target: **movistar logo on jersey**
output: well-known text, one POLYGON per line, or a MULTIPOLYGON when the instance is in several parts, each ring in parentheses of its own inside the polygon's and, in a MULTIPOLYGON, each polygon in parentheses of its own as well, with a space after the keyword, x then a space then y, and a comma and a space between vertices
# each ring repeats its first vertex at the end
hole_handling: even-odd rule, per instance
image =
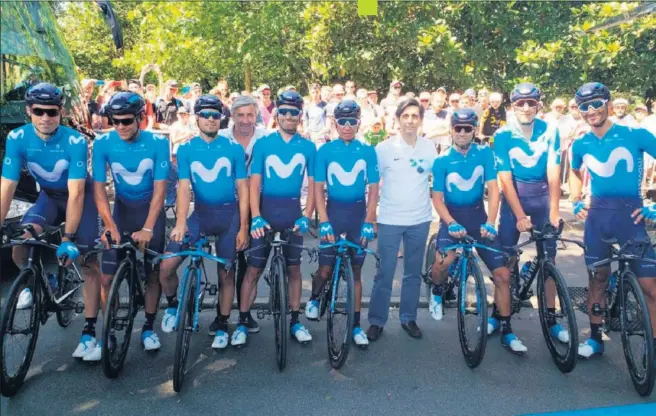
POLYGON ((632 155, 629 150, 624 147, 618 147, 611 152, 606 162, 601 162, 590 154, 585 154, 583 158, 584 164, 594 173, 598 176, 607 178, 613 176, 616 170, 618 163, 623 160, 627 163, 627 172, 633 172, 634 166, 634 160, 632 155))
POLYGON ((49 171, 37 163, 35 162, 28 162, 27 166, 29 170, 32 174, 37 176, 48 182, 55 182, 59 181, 63 173, 67 170, 69 166, 69 162, 64 159, 59 159, 55 164, 52 170, 53 171, 49 171))
POLYGON ((355 182, 359 176, 360 172, 365 172, 366 167, 366 163, 363 159, 359 159, 354 165, 352 169, 349 171, 344 170, 340 164, 336 162, 331 162, 327 169, 327 179, 330 186, 334 185, 333 176, 335 176, 340 184, 344 186, 352 186, 355 182))
POLYGON ((464 179, 459 173, 455 172, 450 173, 446 178, 446 184, 447 188, 451 193, 453 190, 451 185, 455 185, 458 190, 465 192, 471 190, 479 179, 483 182, 484 169, 482 165, 478 165, 473 171, 472 176, 468 179, 464 179))
POLYGON ((111 169, 115 177, 117 182, 119 182, 119 179, 132 186, 135 186, 141 183, 145 175, 149 170, 153 171, 154 162, 152 159, 148 158, 142 160, 139 165, 136 171, 131 171, 123 166, 120 162, 115 162, 111 164, 111 169))
POLYGON ((9 140, 13 140, 22 139, 24 136, 24 129, 22 128, 20 129, 14 130, 8 133, 7 137, 9 140))
POLYGON ((86 142, 85 138, 81 136, 76 136, 72 135, 70 136, 69 137, 69 144, 71 145, 84 143, 86 142))
POLYGON ((190 166, 193 181, 196 182, 196 174, 204 183, 211 183, 215 182, 219 174, 224 167, 225 167, 227 176, 230 177, 232 173, 232 166, 230 160, 226 157, 222 157, 217 160, 212 169, 207 169, 201 162, 197 161, 192 162, 190 166))
POLYGON ((270 155, 266 158, 265 165, 265 171, 268 178, 271 178, 271 169, 275 172, 278 177, 285 179, 289 178, 299 165, 301 173, 305 167, 306 159, 304 155, 300 153, 296 153, 292 158, 288 164, 283 163, 281 159, 276 155, 270 155))
POLYGON ((547 143, 543 141, 539 141, 535 142, 529 142, 528 145, 530 149, 531 154, 526 153, 521 147, 517 146, 513 147, 509 152, 509 156, 512 164, 513 160, 517 161, 520 165, 526 168, 531 168, 535 167, 543 154, 547 149, 547 143))

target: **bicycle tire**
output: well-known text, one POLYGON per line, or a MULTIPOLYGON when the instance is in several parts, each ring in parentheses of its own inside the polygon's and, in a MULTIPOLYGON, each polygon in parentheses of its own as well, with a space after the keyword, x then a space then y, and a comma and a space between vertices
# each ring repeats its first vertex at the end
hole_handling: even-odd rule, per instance
POLYGON ((436 233, 430 236, 426 250, 423 270, 422 271, 422 277, 424 281, 425 286, 427 303, 430 304, 430 300, 432 293, 432 288, 433 284, 432 281, 431 272, 436 256, 437 242, 437 238, 438 234, 436 233))
POLYGON ((561 372, 566 373, 573 371, 576 366, 578 351, 578 329, 574 309, 564 277, 557 267, 549 261, 545 261, 543 269, 538 278, 537 290, 539 317, 543 335, 549 351, 554 362, 561 372), (567 324, 569 332, 569 341, 564 354, 560 354, 558 346, 563 345, 551 335, 548 323, 548 315, 546 293, 546 288, 547 276, 554 280, 556 288, 556 294, 560 304, 561 313, 567 318, 567 324))
POLYGON ((0 327, 0 391, 3 396, 8 397, 13 396, 21 389, 32 360, 40 328, 41 300, 42 293, 33 269, 25 268, 19 274, 12 285, 7 295, 2 311, 2 317, 0 327), (32 301, 32 312, 29 325, 32 333, 32 337, 25 351, 26 353, 22 361, 15 374, 12 376, 7 373, 7 366, 5 360, 5 348, 4 343, 9 329, 8 325, 12 324, 15 316, 17 300, 20 294, 24 288, 30 288, 33 296, 32 301))
POLYGON ((635 275, 632 271, 626 270, 621 283, 620 300, 620 322, 622 342, 625 357, 633 385, 637 392, 643 397, 651 394, 653 389, 656 370, 654 366, 654 355, 653 336, 649 312, 644 295, 635 275), (628 338, 628 333, 630 324, 626 306, 628 292, 632 292, 643 316, 639 318, 635 321, 643 323, 644 341, 646 357, 644 357, 645 363, 645 373, 642 377, 637 373, 630 344, 628 338))
POLYGON ((193 266, 189 266, 186 279, 181 298, 180 313, 177 330, 176 343, 174 358, 173 381, 173 387, 175 392, 180 392, 184 381, 186 363, 188 355, 191 336, 194 331, 194 310, 196 291, 197 278, 196 274, 200 271, 193 266))
POLYGON ((338 271, 337 282, 333 282, 333 289, 331 298, 329 302, 331 305, 334 301, 334 308, 328 308, 327 331, 327 341, 329 360, 332 368, 339 369, 347 359, 349 351, 351 334, 353 330, 354 312, 355 297, 354 292, 354 278, 350 260, 347 256, 340 266, 338 271), (336 328, 335 321, 335 317, 338 306, 336 299, 342 291, 344 284, 346 292, 346 301, 343 307, 346 318, 346 326, 343 338, 339 339, 334 333, 336 328))
POLYGON ((282 257, 275 256, 272 261, 271 266, 271 282, 272 284, 270 296, 270 307, 274 322, 276 351, 276 360, 279 371, 282 372, 286 366, 287 350, 287 342, 289 334, 289 327, 286 320, 288 307, 287 294, 287 283, 285 277, 285 263, 282 257))
POLYGON ((107 302, 106 311, 104 315, 101 351, 101 359, 103 371, 106 377, 111 378, 117 378, 123 367, 129 348, 134 321, 136 305, 134 301, 135 291, 132 278, 138 278, 132 275, 131 264, 123 260, 114 275, 107 302), (118 315, 118 311, 121 310, 121 287, 123 282, 127 282, 128 288, 128 297, 126 305, 127 312, 124 317, 118 315), (119 346, 115 338, 116 329, 125 329, 125 334, 119 346))
POLYGON ((79 294, 81 287, 81 279, 76 269, 72 267, 59 267, 59 275, 60 273, 58 296, 62 296, 72 289, 77 285, 77 287, 73 293, 63 302, 64 304, 56 312, 56 319, 61 328, 65 328, 69 326, 73 319, 77 314, 75 311, 75 305, 72 305, 79 296, 79 294), (78 281, 73 280, 71 274, 77 275, 78 281))
POLYGON ((487 334, 487 296, 485 282, 481 271, 476 261, 463 258, 462 261, 467 261, 466 271, 467 276, 461 276, 458 288, 457 303, 458 329, 461 348, 464 357, 467 364, 470 368, 476 368, 482 361, 486 350, 487 334), (467 281, 469 276, 473 276, 475 281, 476 294, 477 298, 476 313, 478 317, 478 327, 476 340, 469 340, 465 328, 465 317, 468 309, 466 305, 466 293, 467 281), (470 348, 474 345, 474 349, 470 348))

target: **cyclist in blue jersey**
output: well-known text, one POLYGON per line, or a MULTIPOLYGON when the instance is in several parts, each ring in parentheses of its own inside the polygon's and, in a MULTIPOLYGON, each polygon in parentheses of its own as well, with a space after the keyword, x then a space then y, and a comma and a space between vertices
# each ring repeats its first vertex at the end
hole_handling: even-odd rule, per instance
MULTIPOLYGON (((576 91, 575 99, 583 118, 591 127, 591 131, 573 143, 570 182, 571 195, 575 216, 585 220, 584 242, 586 247, 585 261, 587 265, 610 257, 610 245, 603 240, 616 239, 622 245, 629 241, 649 241, 643 219, 654 221, 656 217, 656 209, 654 205, 643 206, 641 192, 644 164, 644 152, 656 158, 656 137, 647 130, 614 124, 609 118, 610 91, 601 83, 594 82, 585 84, 576 91), (582 177, 580 169, 585 164, 591 178, 591 199, 588 207, 581 199, 582 177)), ((602 316, 593 314, 593 310, 605 308, 605 292, 610 274, 610 266, 598 269, 589 279, 588 306, 592 337, 579 345, 578 354, 586 358, 604 353, 604 346, 601 332, 602 316)), ((652 327, 656 335, 656 267, 650 263, 635 262, 630 266, 638 279, 648 305, 652 327)), ((650 244, 644 257, 654 259, 656 254, 650 244)))
MULTIPOLYGON (((277 109, 276 118, 279 127, 277 131, 257 141, 253 150, 249 197, 252 220, 250 229, 252 238, 247 271, 242 284, 239 324, 232 337, 231 345, 245 345, 248 330, 245 324, 255 297, 255 288, 270 253, 270 246, 264 246, 265 231, 270 229, 281 232, 288 228, 296 230, 290 237, 290 243, 302 245, 303 241, 302 233, 306 232, 309 226, 309 220, 314 210, 314 163, 316 148, 313 143, 301 137, 297 131, 302 116, 303 98, 294 91, 285 91, 277 97, 276 105, 277 109), (301 213, 300 196, 304 175, 307 170, 309 191, 305 212, 301 213)), ((290 333, 301 343, 309 342, 313 339, 306 327, 299 322, 300 299, 302 290, 301 261, 301 249, 285 246, 284 251, 287 267, 289 303, 291 311, 290 333)))
MULTIPOLYGON (((218 134, 220 123, 223 117, 223 104, 216 96, 205 95, 198 98, 193 107, 200 134, 179 147, 177 155, 179 180, 177 204, 177 222, 171 233, 171 240, 165 251, 169 253, 181 252, 184 235, 189 232, 189 243, 194 244, 199 238, 201 233, 217 237, 215 244, 216 255, 229 260, 235 260, 237 250, 242 250, 248 242, 249 225, 248 218, 248 192, 244 150, 240 144, 218 134), (192 188, 195 196, 194 212, 188 217, 192 188)), ((220 284, 219 304, 220 310, 216 319, 215 337, 211 348, 223 349, 229 345, 228 322, 235 289, 234 271, 222 267, 219 272, 220 284)), ((182 262, 182 258, 171 258, 163 261, 160 267, 160 277, 162 288, 168 304, 161 326, 163 333, 173 332, 178 304, 177 294, 178 282, 176 271, 182 262)))
MULTIPOLYGON (((378 197, 379 181, 378 164, 375 149, 355 138, 360 125, 361 108, 354 100, 344 100, 337 105, 334 111, 334 120, 339 138, 324 145, 318 150, 315 166, 315 191, 316 207, 319 215, 321 240, 334 243, 344 232, 350 242, 364 246, 374 238, 374 226, 378 197), (327 181, 327 206, 324 194, 324 185, 327 181), (365 198, 368 186, 368 200, 365 198)), ((332 274, 336 259, 336 248, 320 250, 319 269, 312 282, 312 294, 305 311, 306 318, 316 321, 319 317, 319 301, 325 282, 332 274)), ((353 339, 356 345, 363 346, 369 344, 367 335, 360 325, 360 317, 362 290, 361 273, 366 253, 357 253, 350 249, 351 261, 355 284, 354 288, 355 300, 354 310, 353 339)))
MULTIPOLYGON (((31 123, 11 131, 7 136, 5 157, 2 166, 2 177, 0 183, 0 225, 4 223, 21 174, 21 168, 25 166, 41 187, 37 202, 23 215, 22 225, 32 224, 37 232, 42 232, 45 225, 58 225, 65 220, 65 231, 56 256, 66 255, 70 262, 91 249, 99 234, 99 219, 93 196, 93 184, 87 174, 88 146, 86 138, 73 129, 60 125, 63 95, 62 90, 48 83, 40 83, 33 86, 26 92, 25 99, 31 123)), ((97 318, 99 287, 99 267, 95 258, 81 269, 85 281, 83 289, 85 324, 80 343, 72 356, 79 358, 84 358, 95 344, 95 325, 97 318)), ((17 246, 13 250, 13 258, 18 267, 27 263, 28 248, 17 246)), ((17 307, 21 309, 32 307, 33 296, 28 288, 19 295, 17 307)))
MULTIPOLYGON (((139 129, 139 123, 144 114, 145 103, 139 95, 129 92, 115 93, 107 104, 107 111, 114 124, 115 130, 96 138, 93 147, 92 167, 95 184, 95 198, 99 213, 105 226, 105 231, 110 233, 112 239, 116 244, 121 241, 120 233, 129 232, 134 240, 143 248, 147 247, 161 253, 164 247, 165 220, 164 204, 170 161, 168 138, 139 129), (111 211, 106 189, 107 165, 114 179, 115 197, 113 213, 111 211)), ((145 299, 145 309, 146 321, 142 329, 141 339, 145 350, 156 350, 162 347, 153 327, 160 296, 158 272, 152 271, 149 263, 145 299)), ((101 265, 102 273, 102 292, 103 310, 112 279, 120 261, 115 250, 104 252, 101 265)), ((99 345, 96 352, 86 360, 101 359, 99 345)), ((108 244, 104 231, 101 239, 108 244)))
MULTIPOLYGON (((511 100, 516 120, 508 123, 496 132, 494 138, 494 150, 502 192, 499 228, 499 238, 503 249, 510 255, 509 269, 514 268, 517 261, 516 252, 511 248, 518 242, 520 233, 528 231, 534 227, 541 231, 548 223, 557 228, 560 218, 559 214, 560 186, 560 138, 556 125, 550 125, 536 117, 540 104, 541 92, 534 84, 518 84, 512 91, 511 100)), ((563 343, 569 343, 569 334, 554 318, 550 318, 550 334, 563 343)), ((547 306, 551 316, 555 316, 555 303, 556 289, 553 280, 546 282, 547 306)), ((488 335, 497 330, 501 324, 496 303, 488 323, 488 335)), ((549 257, 555 261, 556 245, 554 240, 545 242, 549 257)))
MULTIPOLYGON (((499 209, 500 198, 493 151, 486 145, 472 144, 478 124, 478 117, 472 109, 455 110, 451 117, 451 123, 453 146, 437 158, 433 165, 433 204, 441 219, 437 243, 438 254, 432 270, 433 288, 429 303, 429 311, 434 319, 441 320, 443 316, 443 285, 448 275, 448 270, 455 258, 455 252, 449 251, 442 262, 439 252, 446 247, 456 244, 466 234, 477 240, 482 240, 488 246, 501 250, 495 225, 499 209), (488 191, 489 210, 486 214, 483 197, 486 186, 488 191)), ((501 328, 501 344, 516 353, 522 353, 528 350, 512 331, 510 320, 511 297, 510 292, 510 273, 504 255, 486 250, 477 250, 480 257, 492 273, 495 287, 495 302, 498 312, 498 318, 501 328)))

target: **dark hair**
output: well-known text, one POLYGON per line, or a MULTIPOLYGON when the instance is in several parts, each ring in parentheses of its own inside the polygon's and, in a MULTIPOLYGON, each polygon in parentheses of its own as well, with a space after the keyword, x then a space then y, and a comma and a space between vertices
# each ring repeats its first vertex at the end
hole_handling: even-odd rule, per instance
POLYGON ((399 104, 394 115, 398 118, 400 118, 404 111, 408 108, 413 106, 418 107, 421 120, 424 116, 424 109, 416 99, 412 98, 407 98, 409 99, 402 100, 399 104))
POLYGON ((320 84, 316 83, 312 83, 310 87, 310 91, 311 91, 315 89, 321 89, 321 88, 320 84))
POLYGON ((140 88, 141 86, 141 82, 139 80, 135 79, 131 79, 128 81, 128 85, 131 84, 137 84, 140 88))

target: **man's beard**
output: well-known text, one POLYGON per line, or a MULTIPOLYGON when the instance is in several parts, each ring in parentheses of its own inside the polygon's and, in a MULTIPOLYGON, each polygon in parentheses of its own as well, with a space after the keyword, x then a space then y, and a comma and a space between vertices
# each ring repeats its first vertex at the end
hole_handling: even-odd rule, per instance
POLYGON ((454 138, 453 141, 453 142, 458 148, 462 150, 466 150, 470 148, 472 143, 473 143, 473 136, 472 139, 462 139, 459 141, 463 142, 462 144, 457 142, 460 140, 454 138), (466 141, 467 141, 467 143, 463 143, 466 141))
POLYGON ((199 129, 202 133, 211 138, 213 138, 217 137, 218 133, 218 128, 216 131, 212 132, 206 131, 202 129, 201 130, 199 126, 199 129))
POLYGON ((281 130, 287 134, 291 135, 295 135, 297 132, 297 127, 291 128, 284 128, 281 124, 280 126, 281 130))

